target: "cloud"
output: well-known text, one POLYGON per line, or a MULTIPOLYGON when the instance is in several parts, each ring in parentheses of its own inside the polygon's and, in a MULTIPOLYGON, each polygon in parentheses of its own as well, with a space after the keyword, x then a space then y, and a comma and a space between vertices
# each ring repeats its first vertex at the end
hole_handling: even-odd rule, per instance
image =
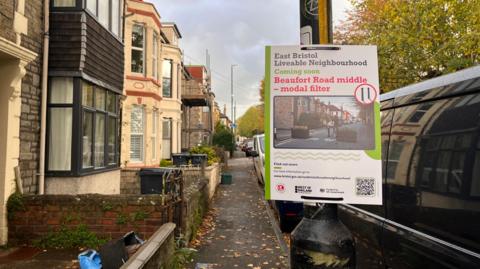
MULTIPOLYGON (((252 105, 259 103, 258 89, 260 81, 264 75, 264 46, 269 45, 299 44, 299 6, 298 1, 286 0, 178 0, 151 0, 156 6, 162 21, 170 21, 176 23, 183 37, 180 43, 185 55, 184 60, 186 64, 205 64, 205 52, 207 48, 211 57, 212 79, 212 89, 220 106, 227 104, 228 117, 230 114, 230 68, 232 64, 239 64, 234 69, 234 87, 237 104, 237 117, 239 117, 252 105)), ((336 9, 343 8, 344 4, 336 6, 338 2, 342 2, 347 0, 335 0, 333 8, 334 16, 337 12, 336 9)))

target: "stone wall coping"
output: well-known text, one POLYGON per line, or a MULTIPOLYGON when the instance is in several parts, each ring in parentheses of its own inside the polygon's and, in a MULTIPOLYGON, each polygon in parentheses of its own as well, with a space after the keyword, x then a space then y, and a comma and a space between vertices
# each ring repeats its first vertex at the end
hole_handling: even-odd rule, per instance
POLYGON ((173 232, 176 226, 174 223, 166 223, 159 228, 151 237, 151 238, 147 240, 139 250, 130 258, 128 260, 120 269, 139 269, 144 267, 152 256, 157 252, 166 241, 173 232))
MULTIPOLYGON (((201 170, 201 167, 147 167, 150 168, 179 168, 185 171, 197 171, 201 170)), ((138 172, 143 168, 137 167, 126 167, 121 169, 123 173, 124 172, 138 172)), ((218 163, 213 163, 212 165, 208 166, 205 167, 206 170, 212 170, 216 168, 221 164, 218 163)))
POLYGON ((102 202, 126 202, 130 204, 132 203, 140 205, 156 205, 156 204, 160 205, 162 201, 168 201, 171 199, 171 195, 151 194, 145 195, 129 194, 114 195, 92 194, 80 194, 78 195, 25 195, 23 198, 25 202, 29 205, 43 205, 52 203, 57 204, 73 205, 76 204, 84 204, 88 202, 95 204, 98 204, 102 202))

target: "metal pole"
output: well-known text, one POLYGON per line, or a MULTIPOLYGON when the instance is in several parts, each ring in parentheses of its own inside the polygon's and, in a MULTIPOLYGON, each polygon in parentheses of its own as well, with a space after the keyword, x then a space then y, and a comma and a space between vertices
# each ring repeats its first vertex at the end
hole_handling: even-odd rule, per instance
POLYGON ((231 113, 232 131, 233 135, 234 133, 233 142, 235 142, 235 132, 236 128, 235 124, 234 105, 234 94, 233 77, 233 68, 238 65, 236 64, 232 64, 231 67, 231 113))
MULTIPOLYGON (((290 258, 291 268, 355 268, 355 250, 353 238, 346 226, 338 219, 337 213, 338 209, 337 204, 324 204, 320 207, 314 203, 304 203, 304 217, 292 233, 291 236, 291 253, 290 258), (313 256, 318 257, 330 257, 330 262, 321 261, 315 264, 313 256), (331 235, 335 232, 335 236, 331 235)), ((331 44, 333 39, 332 30, 331 0, 300 0, 300 37, 302 45, 317 44, 331 44)))

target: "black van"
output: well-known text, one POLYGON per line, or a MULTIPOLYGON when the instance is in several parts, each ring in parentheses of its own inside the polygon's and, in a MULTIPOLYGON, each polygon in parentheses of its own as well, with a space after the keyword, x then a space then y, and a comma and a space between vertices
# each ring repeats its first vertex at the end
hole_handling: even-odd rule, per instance
POLYGON ((480 65, 399 89, 381 96, 381 105, 382 115, 381 122, 383 162, 383 206, 345 205, 339 206, 339 216, 355 237, 357 268, 480 268, 480 65))

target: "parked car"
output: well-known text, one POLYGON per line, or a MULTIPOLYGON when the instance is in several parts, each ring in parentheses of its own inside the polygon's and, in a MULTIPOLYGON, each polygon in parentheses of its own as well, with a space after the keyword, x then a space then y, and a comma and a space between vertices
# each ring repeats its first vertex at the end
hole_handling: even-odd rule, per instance
MULTIPOLYGON (((303 203, 294 202, 288 201, 280 201, 278 200, 271 203, 278 216, 279 225, 282 232, 290 232, 296 227, 303 217, 303 203)), ((265 172, 265 134, 260 135, 255 135, 253 139, 253 150, 249 153, 253 157, 254 166, 256 173, 258 181, 264 186, 265 172)))
POLYGON ((377 206, 353 205, 339 205, 339 217, 355 236, 357 268, 480 268, 480 66, 478 66, 409 86, 381 95, 381 119, 383 174, 383 205, 377 206))
POLYGON ((254 145, 254 141, 253 140, 249 140, 245 143, 244 150, 244 151, 247 157, 251 157, 251 153, 253 150, 254 145))
POLYGON ((278 216, 279 225, 282 232, 288 233, 292 232, 295 227, 299 224, 303 217, 303 203, 288 201, 275 200, 272 204, 274 209, 278 216))
POLYGON ((258 182, 262 185, 264 185, 265 171, 265 138, 264 134, 260 134, 262 135, 256 135, 252 138, 254 139, 254 144, 253 151, 250 152, 250 155, 253 157, 254 167, 256 174, 258 182))

